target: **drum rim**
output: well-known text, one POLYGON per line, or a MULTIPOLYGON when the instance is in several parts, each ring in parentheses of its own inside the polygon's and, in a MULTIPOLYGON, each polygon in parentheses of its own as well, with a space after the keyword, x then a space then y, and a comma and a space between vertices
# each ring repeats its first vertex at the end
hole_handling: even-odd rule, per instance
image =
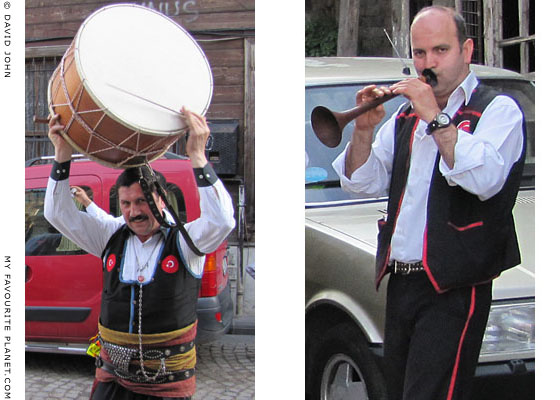
POLYGON ((70 47, 74 46, 74 61, 76 64, 76 70, 83 84, 89 95, 98 107, 102 109, 107 115, 120 124, 132 130, 151 135, 158 136, 171 136, 185 133, 187 128, 186 123, 183 128, 175 130, 159 130, 147 129, 125 120, 118 116, 110 110, 104 108, 103 104, 93 90, 84 74, 81 64, 78 44, 79 40, 88 21, 98 14, 111 8, 124 7, 131 7, 146 10, 166 19, 171 22, 188 36, 202 56, 210 79, 209 84, 209 91, 204 108, 200 115, 204 116, 208 110, 213 96, 213 76, 210 64, 205 54, 200 46, 187 30, 175 21, 167 16, 151 8, 135 4, 127 3, 119 3, 117 4, 111 4, 100 8, 88 16, 81 25, 70 47))

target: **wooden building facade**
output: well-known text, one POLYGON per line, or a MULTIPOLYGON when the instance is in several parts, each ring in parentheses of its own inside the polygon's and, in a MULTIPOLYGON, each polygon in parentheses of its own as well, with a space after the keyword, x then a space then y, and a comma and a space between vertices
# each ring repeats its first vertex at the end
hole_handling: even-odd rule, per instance
MULTIPOLYGON (((232 194, 236 207, 239 202, 239 192, 244 194, 245 216, 247 224, 245 238, 252 241, 254 236, 254 59, 255 33, 255 0, 176 0, 172 1, 138 1, 130 2, 160 11, 185 28, 203 49, 211 66, 214 84, 212 101, 206 115, 211 124, 211 138, 208 145, 208 157, 232 194)), ((44 118, 48 115, 47 84, 49 79, 82 23, 90 14, 102 7, 120 1, 78 0, 26 0, 26 120, 25 124, 26 146, 26 161, 36 157, 54 154, 53 149, 47 137, 47 125, 34 123, 34 116, 44 118)), ((171 150, 181 154, 185 152, 185 139, 177 142, 171 150)))

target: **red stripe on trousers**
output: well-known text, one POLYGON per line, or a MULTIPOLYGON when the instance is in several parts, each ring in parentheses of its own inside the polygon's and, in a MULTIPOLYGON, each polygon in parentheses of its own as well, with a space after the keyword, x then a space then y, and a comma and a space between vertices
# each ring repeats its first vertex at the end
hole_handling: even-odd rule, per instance
POLYGON ((475 307, 476 294, 476 290, 473 285, 471 292, 471 302, 469 312, 460 340, 457 353, 448 393, 447 400, 451 400, 453 395, 454 390, 457 377, 462 347, 469 325, 471 319, 474 313, 475 307))

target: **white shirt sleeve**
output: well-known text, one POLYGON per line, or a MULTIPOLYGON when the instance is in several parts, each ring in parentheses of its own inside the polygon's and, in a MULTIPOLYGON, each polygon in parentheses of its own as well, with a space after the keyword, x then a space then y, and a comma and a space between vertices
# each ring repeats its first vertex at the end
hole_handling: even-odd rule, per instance
POLYGON ((513 165, 520 157, 523 145, 522 113, 516 103, 510 98, 506 96, 497 96, 488 106, 482 115, 473 134, 465 132, 459 130, 457 142, 455 146, 455 163, 453 169, 449 169, 446 163, 441 158, 439 167, 441 172, 450 185, 458 185, 467 191, 476 195, 482 200, 489 199, 501 190, 513 165))
POLYGON ((345 175, 345 161, 348 148, 348 144, 342 153, 333 161, 332 166, 340 178, 341 187, 346 191, 354 193, 365 194, 376 197, 387 195, 391 177, 394 147, 394 133, 396 116, 396 112, 377 132, 369 157, 365 163, 353 172, 349 180, 345 175))
MULTIPOLYGON (((229 194, 219 179, 214 185, 205 187, 198 187, 200 198, 200 217, 184 225, 188 233, 197 249, 204 253, 210 253, 216 250, 219 246, 227 237, 235 226, 233 203, 229 194)), ((202 274, 205 260, 204 256, 200 257, 195 254, 189 247, 181 234, 180 244, 182 253, 187 255, 187 260, 191 270, 194 274, 198 276, 202 274)))
POLYGON ((122 215, 118 217, 116 217, 108 213, 103 209, 99 207, 96 203, 92 202, 85 208, 85 209, 87 213, 95 217, 100 219, 104 218, 109 219, 117 219, 120 221, 120 225, 125 223, 124 217, 122 215))
POLYGON ((86 251, 96 256, 101 257, 103 251, 112 234, 123 224, 121 220, 113 218, 99 218, 86 212, 79 211, 72 198, 68 179, 57 181, 49 177, 46 192, 44 207, 44 216, 51 224, 65 236, 81 248, 86 251))

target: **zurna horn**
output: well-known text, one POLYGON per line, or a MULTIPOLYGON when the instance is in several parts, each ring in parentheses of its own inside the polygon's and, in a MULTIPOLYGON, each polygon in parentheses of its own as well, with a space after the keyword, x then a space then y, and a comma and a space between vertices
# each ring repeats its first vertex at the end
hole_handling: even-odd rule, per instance
MULTIPOLYGON (((323 106, 318 106, 313 109, 311 115, 311 124, 314 132, 318 139, 325 145, 329 147, 334 148, 338 146, 342 139, 342 132, 344 128, 348 123, 364 113, 397 96, 396 94, 389 94, 365 103, 348 110, 340 112, 334 112, 323 106)), ((433 87, 437 86, 437 78, 433 71, 429 69, 424 69, 419 79, 433 87)))

